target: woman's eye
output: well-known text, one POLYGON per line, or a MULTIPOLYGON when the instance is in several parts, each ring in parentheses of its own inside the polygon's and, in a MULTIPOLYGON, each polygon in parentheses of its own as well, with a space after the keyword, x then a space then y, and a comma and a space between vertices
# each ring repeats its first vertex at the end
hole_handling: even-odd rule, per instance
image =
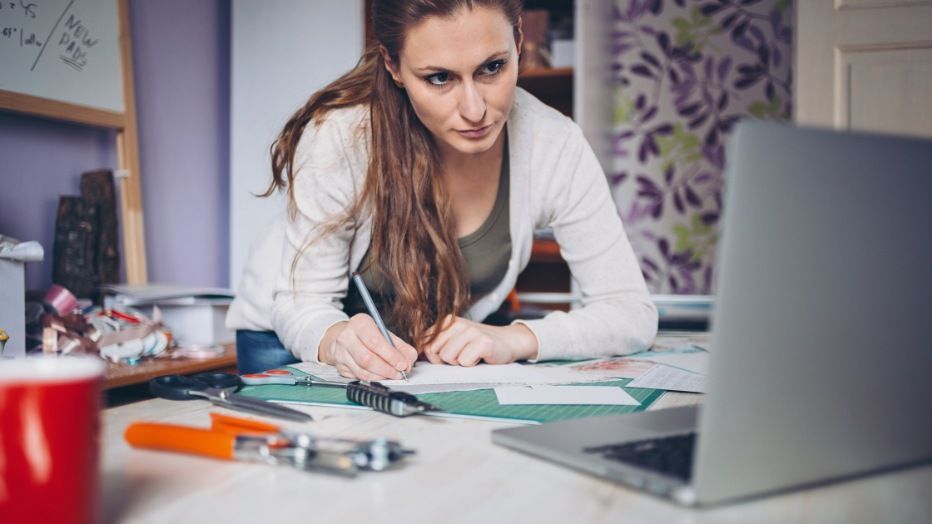
POLYGON ((444 72, 430 75, 431 76, 426 77, 426 81, 430 84, 436 86, 442 86, 446 84, 449 79, 449 74, 444 72))
POLYGON ((505 60, 497 60, 487 64, 483 69, 483 73, 489 75, 495 74, 501 71, 505 64, 505 60))

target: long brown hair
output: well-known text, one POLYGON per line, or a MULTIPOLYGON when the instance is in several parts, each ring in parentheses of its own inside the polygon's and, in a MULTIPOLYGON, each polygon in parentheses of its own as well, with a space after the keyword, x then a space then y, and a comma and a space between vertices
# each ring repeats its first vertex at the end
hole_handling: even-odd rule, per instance
MULTIPOLYGON (((522 5, 521 0, 373 0, 371 13, 375 43, 369 46, 355 68, 311 96, 304 106, 291 116, 271 148, 273 179, 264 197, 278 190, 287 191, 292 219, 296 208, 293 191, 296 147, 307 125, 312 122, 318 126, 330 110, 359 105, 369 105, 371 152, 366 178, 360 197, 342 217, 338 217, 318 235, 332 234, 339 226, 352 222, 366 208, 372 210, 372 234, 368 258, 394 287, 394 299, 387 307, 386 315, 399 336, 418 346, 433 341, 439 330, 430 330, 449 315, 462 315, 470 303, 468 282, 457 240, 448 196, 441 180, 439 154, 431 134, 416 115, 404 89, 396 85, 387 70, 379 46, 384 46, 393 63, 397 65, 407 30, 428 17, 450 17, 462 8, 490 7, 501 10, 512 25, 517 37, 522 5)), ((297 266, 297 261, 314 239, 309 238, 292 263, 292 272, 297 266)))

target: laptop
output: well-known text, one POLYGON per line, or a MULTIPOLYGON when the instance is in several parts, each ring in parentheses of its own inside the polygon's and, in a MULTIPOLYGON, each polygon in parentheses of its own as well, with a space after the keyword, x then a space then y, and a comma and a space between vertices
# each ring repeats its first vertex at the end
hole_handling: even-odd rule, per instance
POLYGON ((712 505, 932 460, 932 344, 929 332, 932 310, 932 142, 918 139, 801 128, 785 124, 745 122, 738 125, 728 147, 725 200, 707 388, 702 405, 496 430, 493 442, 649 492, 685 505, 712 505))

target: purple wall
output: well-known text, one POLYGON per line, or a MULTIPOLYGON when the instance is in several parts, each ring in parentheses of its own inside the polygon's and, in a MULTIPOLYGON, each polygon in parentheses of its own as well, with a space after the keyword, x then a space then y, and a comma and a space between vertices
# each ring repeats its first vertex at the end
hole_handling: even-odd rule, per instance
POLYGON ((225 286, 229 284, 228 266, 229 168, 229 92, 230 9, 228 0, 196 1, 184 0, 133 1, 131 5, 137 107, 149 281, 200 285, 225 286))
MULTIPOLYGON (((149 280, 200 285, 228 285, 228 158, 230 14, 229 0, 198 1, 176 0, 149 1, 131 0, 131 21, 149 280)), ((26 265, 26 288, 43 289, 50 284, 55 211, 59 194, 78 194, 80 172, 117 165, 110 131, 0 112, 0 233, 27 240, 39 240, 46 249, 46 261, 26 265)))
POLYGON ((110 168, 116 164, 113 133, 105 130, 0 112, 0 233, 24 240, 39 240, 47 252, 44 261, 26 264, 26 288, 46 288, 50 282, 52 267, 52 246, 56 211, 59 195, 79 193, 79 177, 82 172, 105 166, 110 168))

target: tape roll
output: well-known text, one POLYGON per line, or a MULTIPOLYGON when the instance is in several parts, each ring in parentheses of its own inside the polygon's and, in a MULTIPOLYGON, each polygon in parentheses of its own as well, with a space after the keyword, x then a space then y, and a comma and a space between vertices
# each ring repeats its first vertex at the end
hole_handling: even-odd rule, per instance
POLYGON ((65 316, 72 313, 75 309, 78 303, 76 297, 67 289, 57 284, 53 284, 49 289, 43 299, 43 304, 51 308, 60 316, 65 316))

